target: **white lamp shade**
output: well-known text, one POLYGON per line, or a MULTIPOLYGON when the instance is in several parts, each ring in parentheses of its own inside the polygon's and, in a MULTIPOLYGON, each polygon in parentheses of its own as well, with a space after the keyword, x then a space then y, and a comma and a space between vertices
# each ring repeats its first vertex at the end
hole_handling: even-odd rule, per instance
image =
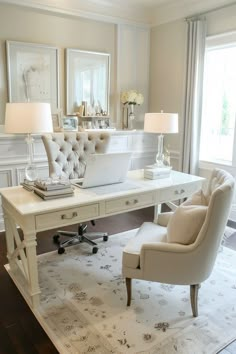
POLYGON ((166 134, 167 133, 178 133, 178 114, 174 113, 166 113, 160 112, 162 113, 147 113, 145 114, 144 125, 144 130, 145 132, 156 133, 166 134))
POLYGON ((48 103, 28 103, 6 103, 5 124, 5 133, 15 133, 19 134, 38 133, 52 132, 53 130, 51 111, 50 104, 48 103))

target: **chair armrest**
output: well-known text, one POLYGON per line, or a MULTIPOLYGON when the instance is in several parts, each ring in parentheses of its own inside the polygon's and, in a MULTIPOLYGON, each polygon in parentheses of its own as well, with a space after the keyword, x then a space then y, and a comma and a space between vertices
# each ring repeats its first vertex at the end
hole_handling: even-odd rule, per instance
POLYGON ((158 214, 158 218, 157 223, 158 225, 166 227, 168 223, 174 212, 166 212, 158 214))
POLYGON ((150 243, 147 243, 142 245, 141 252, 141 258, 143 252, 153 251, 158 252, 164 252, 173 254, 174 253, 185 253, 189 252, 195 248, 194 244, 186 245, 176 243, 160 242, 154 242, 150 243))
POLYGON ((140 257, 140 269, 142 273, 142 279, 143 279, 173 284, 191 284, 191 277, 195 278, 195 274, 198 274, 199 265, 199 259, 196 259, 196 254, 195 252, 196 248, 193 244, 189 245, 184 245, 173 243, 168 243, 161 242, 157 243, 142 244, 140 257))
POLYGON ((156 242, 154 243, 149 243, 143 244, 141 249, 140 256, 140 265, 141 269, 146 269, 149 263, 153 265, 155 262, 155 267, 159 267, 163 268, 164 264, 172 263, 174 259, 179 258, 184 258, 185 255, 191 253, 195 247, 193 244, 189 245, 184 245, 175 243, 161 242, 156 242))

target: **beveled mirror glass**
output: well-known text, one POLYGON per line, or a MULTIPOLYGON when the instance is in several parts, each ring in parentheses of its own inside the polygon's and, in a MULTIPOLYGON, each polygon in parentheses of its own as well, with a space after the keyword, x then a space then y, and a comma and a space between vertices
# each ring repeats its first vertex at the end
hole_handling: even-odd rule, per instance
POLYGON ((105 115, 109 115, 109 77, 110 55, 106 53, 84 51, 68 48, 70 49, 66 49, 66 64, 67 86, 67 114, 73 114, 80 111, 83 102, 86 106, 86 112, 84 111, 82 115, 86 116, 105 115))

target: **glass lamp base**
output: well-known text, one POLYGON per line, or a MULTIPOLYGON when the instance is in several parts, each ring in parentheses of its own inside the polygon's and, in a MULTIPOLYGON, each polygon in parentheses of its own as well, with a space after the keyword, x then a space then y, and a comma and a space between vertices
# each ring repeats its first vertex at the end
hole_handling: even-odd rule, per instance
POLYGON ((162 168, 166 167, 165 162, 164 164, 164 160, 160 160, 156 159, 156 161, 154 165, 157 167, 155 168, 162 168))
POLYGON ((26 180, 31 181, 35 181, 38 177, 38 173, 37 168, 35 164, 28 164, 25 169, 25 176, 26 180))

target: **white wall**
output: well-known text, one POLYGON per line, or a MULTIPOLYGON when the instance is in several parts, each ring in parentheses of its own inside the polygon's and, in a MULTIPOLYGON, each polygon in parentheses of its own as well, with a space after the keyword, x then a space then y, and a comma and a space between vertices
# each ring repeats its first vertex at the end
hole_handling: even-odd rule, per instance
POLYGON ((186 22, 183 20, 178 21, 158 26, 152 29, 151 34, 150 76, 150 112, 160 112, 162 109, 164 112, 177 113, 179 114, 179 134, 167 135, 165 137, 165 144, 170 146, 170 149, 178 152, 179 154, 181 152, 183 128, 182 126, 183 118, 183 107, 185 75, 186 47, 186 22))
MULTIPOLYGON (((128 90, 134 89, 143 94, 144 98, 144 103, 140 106, 135 106, 135 128, 139 129, 143 129, 144 114, 149 110, 149 77, 150 31, 148 28, 128 25, 118 25, 118 47, 117 54, 118 58, 117 63, 117 89, 118 93, 128 90)), ((118 115, 122 120, 122 108, 118 98, 118 115)))
POLYGON ((207 14, 206 19, 207 17, 207 36, 214 35, 226 32, 235 31, 236 29, 236 3, 235 5, 207 14))
POLYGON ((111 118, 118 128, 121 127, 121 115, 120 90, 137 89, 144 95, 145 103, 140 107, 136 107, 138 128, 143 128, 143 120, 144 114, 148 109, 149 67, 149 28, 141 26, 118 24, 120 25, 106 23, 64 15, 55 14, 39 10, 8 5, 4 4, 0 4, 0 125, 4 124, 5 104, 8 100, 7 91, 6 56, 5 41, 10 40, 43 44, 59 47, 59 61, 60 97, 61 107, 65 115, 66 110, 65 103, 66 102, 64 48, 72 48, 109 53, 111 57, 110 76, 111 74, 110 87, 110 112, 111 118))
POLYGON ((44 44, 54 46, 60 48, 60 59, 59 63, 60 67, 60 100, 63 111, 65 114, 65 83, 64 60, 64 48, 75 48, 94 51, 106 52, 111 54, 111 83, 110 87, 111 91, 110 112, 113 119, 116 120, 116 111, 114 107, 114 99, 116 88, 116 71, 115 67, 116 63, 116 25, 107 23, 100 22, 62 15, 55 15, 51 13, 19 7, 0 4, 0 124, 4 124, 5 104, 7 100, 6 54, 5 51, 5 40, 11 40, 44 44))

